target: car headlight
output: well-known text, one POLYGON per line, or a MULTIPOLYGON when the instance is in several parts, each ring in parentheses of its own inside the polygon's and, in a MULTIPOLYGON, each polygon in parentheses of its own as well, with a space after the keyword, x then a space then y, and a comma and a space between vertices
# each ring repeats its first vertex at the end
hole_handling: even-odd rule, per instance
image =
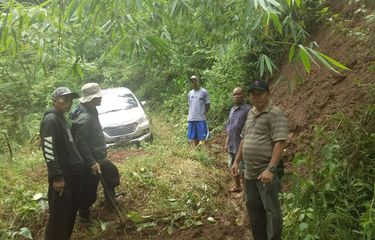
POLYGON ((138 121, 139 125, 145 125, 149 124, 149 122, 145 115, 143 115, 138 121))

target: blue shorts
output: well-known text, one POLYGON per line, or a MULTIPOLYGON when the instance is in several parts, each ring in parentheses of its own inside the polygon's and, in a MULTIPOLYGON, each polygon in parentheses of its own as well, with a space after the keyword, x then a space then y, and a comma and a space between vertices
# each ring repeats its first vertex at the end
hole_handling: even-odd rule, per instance
POLYGON ((206 140, 208 137, 208 129, 206 121, 188 121, 188 132, 187 137, 188 135, 188 140, 200 140, 198 141, 206 140))

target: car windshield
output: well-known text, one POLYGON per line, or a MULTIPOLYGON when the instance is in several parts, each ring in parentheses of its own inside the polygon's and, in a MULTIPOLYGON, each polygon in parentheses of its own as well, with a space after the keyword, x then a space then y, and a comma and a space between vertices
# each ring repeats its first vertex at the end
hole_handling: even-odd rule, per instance
POLYGON ((137 102, 132 94, 121 94, 113 95, 110 93, 105 93, 102 98, 101 105, 97 107, 98 112, 99 114, 116 111, 123 110, 125 110, 133 108, 138 107, 138 103, 137 102))

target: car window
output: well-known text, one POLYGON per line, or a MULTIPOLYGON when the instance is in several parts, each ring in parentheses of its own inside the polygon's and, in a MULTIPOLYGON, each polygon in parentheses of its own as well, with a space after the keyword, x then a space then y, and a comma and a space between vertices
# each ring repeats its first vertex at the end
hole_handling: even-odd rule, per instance
POLYGON ((138 107, 138 103, 137 102, 132 94, 114 94, 109 92, 109 93, 104 94, 102 98, 101 105, 97 107, 98 113, 100 114, 108 112, 123 110, 125 110, 138 107))

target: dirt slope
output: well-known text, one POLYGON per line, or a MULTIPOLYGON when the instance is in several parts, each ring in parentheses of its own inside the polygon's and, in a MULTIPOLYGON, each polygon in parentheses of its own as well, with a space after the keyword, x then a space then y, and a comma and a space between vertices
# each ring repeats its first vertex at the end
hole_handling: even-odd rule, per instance
POLYGON ((302 65, 284 64, 281 68, 279 75, 273 78, 273 101, 286 112, 290 123, 291 132, 287 152, 287 159, 292 159, 296 152, 307 150, 310 146, 314 124, 325 123, 336 113, 341 112, 352 116, 367 103, 374 102, 374 92, 371 93, 371 85, 374 90, 375 76, 375 39, 374 35, 375 29, 374 25, 364 18, 375 10, 358 11, 358 9, 364 9, 360 3, 350 4, 338 0, 330 2, 330 9, 340 14, 333 24, 321 25, 311 37, 310 41, 316 41, 319 46, 318 50, 339 61, 351 69, 351 71, 342 71, 338 74, 328 70, 324 67, 313 64, 310 75, 306 73, 302 65))

